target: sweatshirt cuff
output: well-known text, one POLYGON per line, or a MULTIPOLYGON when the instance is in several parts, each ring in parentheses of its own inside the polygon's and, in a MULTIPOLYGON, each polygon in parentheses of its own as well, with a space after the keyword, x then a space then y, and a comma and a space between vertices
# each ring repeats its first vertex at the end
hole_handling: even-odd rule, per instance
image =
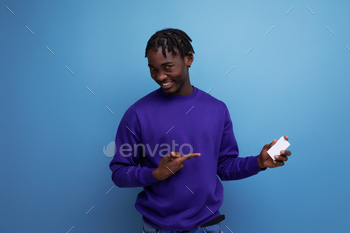
POLYGON ((157 182, 159 181, 155 179, 152 173, 155 169, 153 168, 143 167, 144 170, 143 173, 144 180, 145 186, 148 186, 156 182, 157 182))
POLYGON ((255 156, 251 156, 249 159, 249 163, 248 161, 249 166, 249 170, 254 174, 256 174, 262 171, 266 170, 266 167, 265 169, 261 169, 258 165, 257 159, 259 155, 255 156))

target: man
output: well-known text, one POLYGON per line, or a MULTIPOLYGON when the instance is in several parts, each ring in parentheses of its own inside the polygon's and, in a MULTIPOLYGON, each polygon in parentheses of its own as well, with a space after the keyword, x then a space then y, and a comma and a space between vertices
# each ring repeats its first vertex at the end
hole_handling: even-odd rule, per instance
MULTIPOLYGON (((184 32, 177 29, 165 29, 155 33, 149 40, 145 52, 152 79, 159 84, 160 88, 143 97, 127 109, 119 125, 116 136, 116 153, 110 164, 112 172, 112 179, 118 187, 144 187, 143 191, 138 194, 135 207, 142 215, 144 223, 143 232, 198 232, 221 233, 220 222, 224 219, 224 215, 220 215, 219 209, 223 200, 223 187, 218 177, 222 180, 234 180, 241 179, 254 175, 267 168, 282 166, 292 152, 283 150, 280 155, 276 155, 274 161, 266 152, 277 140, 264 146, 259 155, 244 158, 238 157, 238 146, 234 136, 232 124, 228 109, 224 103, 190 84, 189 70, 194 58, 194 51, 191 45, 191 38, 184 32)), ((289 136, 284 136, 287 141, 289 136)))

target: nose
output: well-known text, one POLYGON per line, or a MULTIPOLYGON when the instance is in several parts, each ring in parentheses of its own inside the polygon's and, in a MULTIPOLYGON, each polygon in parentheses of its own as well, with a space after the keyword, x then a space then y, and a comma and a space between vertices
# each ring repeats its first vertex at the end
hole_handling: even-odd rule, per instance
POLYGON ((160 70, 156 76, 156 79, 161 82, 165 80, 167 78, 167 74, 166 76, 165 72, 161 71, 160 70))

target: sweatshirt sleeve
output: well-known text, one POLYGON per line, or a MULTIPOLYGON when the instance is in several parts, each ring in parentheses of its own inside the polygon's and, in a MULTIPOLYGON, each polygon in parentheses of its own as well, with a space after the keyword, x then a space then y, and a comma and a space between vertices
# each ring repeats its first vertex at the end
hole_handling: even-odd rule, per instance
POLYGON ((139 168, 139 156, 143 154, 142 147, 139 146, 138 145, 134 151, 135 145, 142 144, 142 141, 139 123, 133 104, 125 113, 121 120, 116 134, 115 143, 115 154, 112 160, 109 165, 112 172, 112 179, 116 186, 121 187, 144 187, 152 184, 153 183, 157 182, 152 173, 155 168, 149 168, 145 166, 139 168))
POLYGON ((220 148, 218 166, 217 173, 221 180, 236 180, 246 178, 256 174, 263 170, 258 167, 257 160, 257 156, 251 156, 243 158, 238 157, 239 153, 237 142, 234 135, 232 123, 228 109, 225 104, 225 121, 223 133, 221 141, 220 148))

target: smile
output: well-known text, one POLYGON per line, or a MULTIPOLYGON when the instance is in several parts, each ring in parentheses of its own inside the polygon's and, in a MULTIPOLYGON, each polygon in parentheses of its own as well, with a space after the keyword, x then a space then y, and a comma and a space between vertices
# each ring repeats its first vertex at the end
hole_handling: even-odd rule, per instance
POLYGON ((173 81, 170 81, 172 82, 162 83, 163 88, 164 87, 166 87, 170 85, 173 81))

